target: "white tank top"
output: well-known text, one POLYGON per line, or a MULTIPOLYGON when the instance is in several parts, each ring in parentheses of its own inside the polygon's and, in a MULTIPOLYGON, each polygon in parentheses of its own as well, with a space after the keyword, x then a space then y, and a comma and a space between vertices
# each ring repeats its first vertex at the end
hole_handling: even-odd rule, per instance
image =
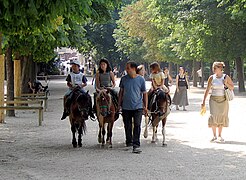
POLYGON ((213 78, 212 81, 212 91, 211 95, 214 96, 223 96, 225 95, 224 84, 224 78, 226 74, 223 74, 221 78, 216 77, 216 74, 215 74, 211 77, 213 78))
POLYGON ((83 75, 84 74, 80 72, 77 74, 72 72, 70 73, 72 84, 75 85, 81 85, 82 83, 83 75))

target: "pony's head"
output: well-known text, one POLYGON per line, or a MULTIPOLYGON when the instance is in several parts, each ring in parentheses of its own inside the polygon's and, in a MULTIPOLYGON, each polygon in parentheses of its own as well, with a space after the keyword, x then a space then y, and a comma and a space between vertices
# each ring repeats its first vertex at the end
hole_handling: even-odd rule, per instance
POLYGON ((157 107, 156 107, 158 111, 160 116, 164 115, 167 111, 168 103, 167 94, 162 90, 158 90, 157 93, 156 99, 157 103, 157 107))
POLYGON ((97 106, 100 114, 104 117, 108 116, 110 113, 110 109, 112 102, 112 98, 110 94, 110 92, 108 89, 107 91, 103 90, 99 92, 97 99, 97 106))
POLYGON ((90 108, 92 101, 91 103, 91 98, 88 92, 88 91, 85 93, 81 93, 77 96, 76 103, 77 101, 78 110, 80 113, 81 117, 85 118, 83 119, 88 119, 89 113, 89 106, 90 108))

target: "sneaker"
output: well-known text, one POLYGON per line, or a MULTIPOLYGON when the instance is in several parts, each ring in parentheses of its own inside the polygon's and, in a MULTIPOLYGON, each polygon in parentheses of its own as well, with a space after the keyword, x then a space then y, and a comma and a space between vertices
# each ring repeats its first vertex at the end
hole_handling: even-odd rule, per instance
POLYGON ((226 141, 222 138, 222 137, 218 137, 218 141, 216 142, 222 143, 226 141))
POLYGON ((135 148, 134 147, 132 152, 136 154, 139 154, 143 151, 138 147, 135 148))
POLYGON ((211 142, 215 142, 217 139, 217 137, 215 136, 209 141, 211 142))
POLYGON ((62 116, 61 119, 62 120, 66 119, 66 118, 68 115, 69 114, 64 111, 62 116))

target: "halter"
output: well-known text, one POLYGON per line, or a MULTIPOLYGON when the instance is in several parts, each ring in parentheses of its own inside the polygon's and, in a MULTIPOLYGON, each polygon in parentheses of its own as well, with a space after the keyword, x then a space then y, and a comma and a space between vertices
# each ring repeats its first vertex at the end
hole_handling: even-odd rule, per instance
POLYGON ((107 113, 110 114, 111 113, 109 109, 109 105, 110 103, 105 96, 103 92, 102 92, 99 97, 102 96, 103 96, 104 100, 105 100, 107 105, 98 106, 101 108, 99 109, 107 109, 107 113))

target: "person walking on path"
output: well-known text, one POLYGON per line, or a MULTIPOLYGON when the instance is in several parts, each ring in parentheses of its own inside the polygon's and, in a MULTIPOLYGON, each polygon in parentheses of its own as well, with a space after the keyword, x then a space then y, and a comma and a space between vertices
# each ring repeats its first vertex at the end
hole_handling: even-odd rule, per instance
POLYGON ((119 99, 119 112, 122 107, 122 113, 125 130, 126 140, 126 146, 131 147, 129 146, 133 146, 133 153, 141 153, 140 144, 141 123, 143 110, 146 115, 147 113, 147 94, 146 89, 145 82, 144 78, 136 73, 137 69, 137 65, 134 61, 129 61, 126 66, 126 70, 127 74, 121 78, 120 84, 119 99), (134 125, 132 132, 132 120, 134 125))
POLYGON ((173 81, 171 75, 170 77, 169 71, 167 67, 165 67, 163 73, 164 71, 164 85, 169 89, 170 89, 169 86, 171 86, 173 81))
POLYGON ((206 99, 209 93, 210 89, 212 89, 212 92, 209 100, 210 116, 208 120, 208 126, 212 129, 213 133, 213 137, 210 142, 218 141, 219 142, 224 142, 224 140, 221 135, 223 127, 228 127, 229 125, 229 120, 228 116, 229 106, 228 100, 226 100, 225 93, 225 87, 230 88, 228 89, 233 90, 234 88, 233 82, 229 76, 223 73, 224 66, 225 66, 223 62, 214 62, 213 65, 213 70, 214 74, 210 76, 208 80, 208 84, 204 94, 203 102, 202 103, 202 108, 203 106, 204 108, 206 99), (217 137, 217 127, 218 129, 218 140, 217 137))
POLYGON ((141 75, 144 79, 144 77, 146 72, 145 70, 145 66, 143 65, 139 65, 137 68, 137 74, 141 75))
POLYGON ((179 69, 179 73, 176 77, 176 90, 173 99, 173 104, 176 105, 176 110, 179 110, 179 107, 183 107, 183 111, 187 111, 186 110, 185 106, 188 106, 188 97, 187 93, 188 85, 188 79, 186 75, 183 67, 180 67, 179 69))

